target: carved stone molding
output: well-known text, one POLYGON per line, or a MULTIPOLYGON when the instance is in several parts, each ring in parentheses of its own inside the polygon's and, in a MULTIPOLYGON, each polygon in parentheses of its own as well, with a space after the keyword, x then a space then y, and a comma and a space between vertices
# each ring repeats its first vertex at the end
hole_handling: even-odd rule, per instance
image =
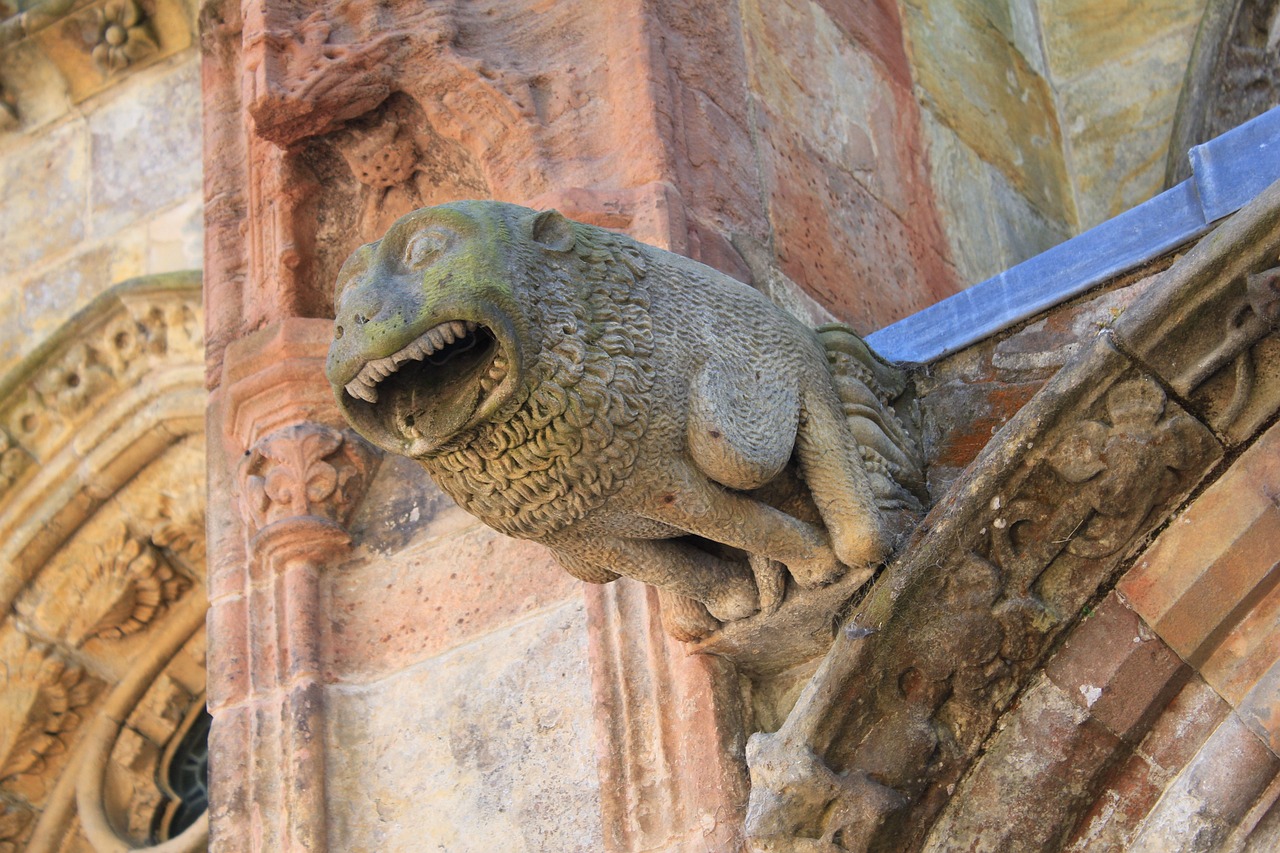
MULTIPOLYGON (((155 639, 172 625, 177 608, 195 625, 203 625, 204 412, 199 275, 173 274, 125 282, 96 299, 0 381, 0 565, 0 597, 5 615, 0 631, 1 741, 0 799, 15 804, 20 842, 29 853, 53 853, 67 843, 69 827, 77 826, 74 773, 105 696, 131 677, 137 660, 152 654, 155 639)), ((130 706, 113 719, 126 721, 137 750, 123 749, 110 760, 120 786, 155 787, 145 770, 146 739, 166 740, 164 708, 130 706)), ((172 666, 164 677, 187 686, 171 695, 186 696, 204 689, 203 661, 187 657, 172 666)), ((98 807, 113 808, 122 789, 114 781, 110 797, 98 807)), ((148 827, 130 837, 130 846, 146 839, 148 827)), ((0 840, 10 828, 0 817, 0 840)))
POLYGON ((198 294, 198 280, 180 273, 139 280, 109 293, 77 322, 65 326, 7 380, 9 386, 0 390, 0 429, 8 432, 0 441, 0 501, 6 488, 21 480, 26 467, 21 456, 43 463, 67 443, 81 426, 94 420, 137 386, 141 375, 164 367, 165 363, 197 363, 202 351, 202 327, 200 306, 192 297, 192 286, 198 294))
POLYGON ((189 580, 175 573, 150 541, 135 536, 122 526, 116 535, 95 548, 93 562, 76 567, 56 588, 33 595, 32 589, 17 602, 16 609, 24 618, 42 625, 74 648, 96 638, 113 640, 142 631, 167 606, 178 599, 191 584, 189 580))
POLYGON ((1208 0, 1189 61, 1174 120, 1166 168, 1166 186, 1170 187, 1190 176, 1191 166, 1187 155, 1190 148, 1213 138, 1280 104, 1280 3, 1275 0, 1208 0))
POLYGON ((340 429, 331 394, 323 381, 323 356, 332 325, 329 321, 295 318, 268 327, 230 346, 213 406, 213 421, 221 425, 224 459, 240 461, 226 466, 224 500, 211 510, 213 528, 222 531, 215 543, 216 564, 211 567, 212 611, 210 622, 213 735, 216 746, 220 726, 252 714, 256 722, 232 747, 245 760, 272 771, 236 782, 233 791, 220 790, 216 778, 211 793, 214 811, 233 797, 247 796, 272 819, 266 824, 261 849, 326 849, 325 700, 321 683, 322 662, 321 573, 346 556, 351 539, 345 525, 362 497, 376 459, 371 447, 356 435, 340 429))
POLYGON ((1081 608, 1108 586, 1149 535, 1173 513, 1229 448, 1247 444, 1280 407, 1273 267, 1280 252, 1280 188, 1277 184, 1200 243, 1153 284, 1090 349, 1075 357, 1005 426, 932 511, 919 533, 863 600, 779 731, 753 736, 747 748, 753 787, 746 827, 753 849, 764 851, 912 849, 921 842, 955 785, 981 751, 1000 714, 1021 694, 1057 636, 1080 619, 1081 608))

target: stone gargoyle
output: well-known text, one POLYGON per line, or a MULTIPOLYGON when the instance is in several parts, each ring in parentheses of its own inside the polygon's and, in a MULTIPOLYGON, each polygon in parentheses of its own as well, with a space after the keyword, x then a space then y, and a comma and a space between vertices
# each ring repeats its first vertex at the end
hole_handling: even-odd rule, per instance
POLYGON ((889 514, 916 509, 924 488, 914 445, 887 402, 904 387, 902 373, 878 359, 844 326, 809 329, 752 288, 699 263, 561 216, 497 202, 459 202, 406 214, 380 240, 356 250, 340 273, 335 295, 336 325, 326 371, 344 415, 375 446, 419 460, 440 487, 464 508, 498 531, 548 545, 571 575, 600 584, 625 575, 658 587, 667 630, 683 640, 705 637, 721 623, 775 610, 791 589, 822 586, 851 571, 869 575, 894 546, 889 514))

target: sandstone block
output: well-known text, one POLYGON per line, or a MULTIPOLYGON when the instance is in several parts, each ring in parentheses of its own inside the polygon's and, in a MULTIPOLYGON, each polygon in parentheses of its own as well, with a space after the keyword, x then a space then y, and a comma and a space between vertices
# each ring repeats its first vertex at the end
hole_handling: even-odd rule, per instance
POLYGON ((201 161, 191 153, 199 149, 201 122, 199 66, 194 55, 165 74, 149 74, 130 81, 89 117, 91 176, 90 198, 91 228, 94 235, 107 235, 202 190, 201 161))
POLYGON ((329 689, 329 742, 343 745, 329 757, 328 793, 333 809, 328 843, 336 850, 448 850, 453 853, 564 851, 586 853, 603 849, 594 752, 584 613, 580 602, 556 608, 369 683, 329 689))
POLYGON ((85 237, 84 211, 89 171, 84 122, 74 121, 59 126, 38 137, 28 146, 6 152, 0 159, 0 185, 6 188, 0 200, 0 220, 6 223, 5 238, 0 244, 0 277, 20 274, 47 259, 62 252, 85 237))

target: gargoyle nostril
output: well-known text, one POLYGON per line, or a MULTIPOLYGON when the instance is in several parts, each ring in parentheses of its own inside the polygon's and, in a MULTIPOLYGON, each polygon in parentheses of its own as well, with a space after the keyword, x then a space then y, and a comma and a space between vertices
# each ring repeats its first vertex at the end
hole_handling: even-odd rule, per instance
POLYGON ((357 325, 362 325, 367 324, 368 320, 365 316, 361 314, 357 314, 354 319, 357 325))
POLYGON ((334 340, 340 340, 344 334, 344 330, 342 326, 336 326, 334 336, 334 340))

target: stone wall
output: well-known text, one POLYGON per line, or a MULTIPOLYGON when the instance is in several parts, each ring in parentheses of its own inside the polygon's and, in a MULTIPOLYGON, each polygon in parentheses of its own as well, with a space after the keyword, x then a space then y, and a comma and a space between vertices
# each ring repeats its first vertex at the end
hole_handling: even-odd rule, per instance
POLYGON ((0 84, 15 117, 0 133, 0 214, 5 236, 0 245, 0 374, 11 367, 79 309, 111 285, 139 275, 201 268, 203 233, 199 55, 192 45, 196 28, 194 3, 160 2, 159 49, 113 75, 104 75, 87 59, 91 46, 79 31, 102 4, 97 3, 0 50, 0 84))
POLYGON ((1148 0, 1124 4, 1092 0, 904 0, 903 15, 917 96, 923 104, 928 156, 954 261, 966 283, 975 283, 1136 205, 1163 189, 1166 155, 1188 61, 1205 0, 1148 0))

